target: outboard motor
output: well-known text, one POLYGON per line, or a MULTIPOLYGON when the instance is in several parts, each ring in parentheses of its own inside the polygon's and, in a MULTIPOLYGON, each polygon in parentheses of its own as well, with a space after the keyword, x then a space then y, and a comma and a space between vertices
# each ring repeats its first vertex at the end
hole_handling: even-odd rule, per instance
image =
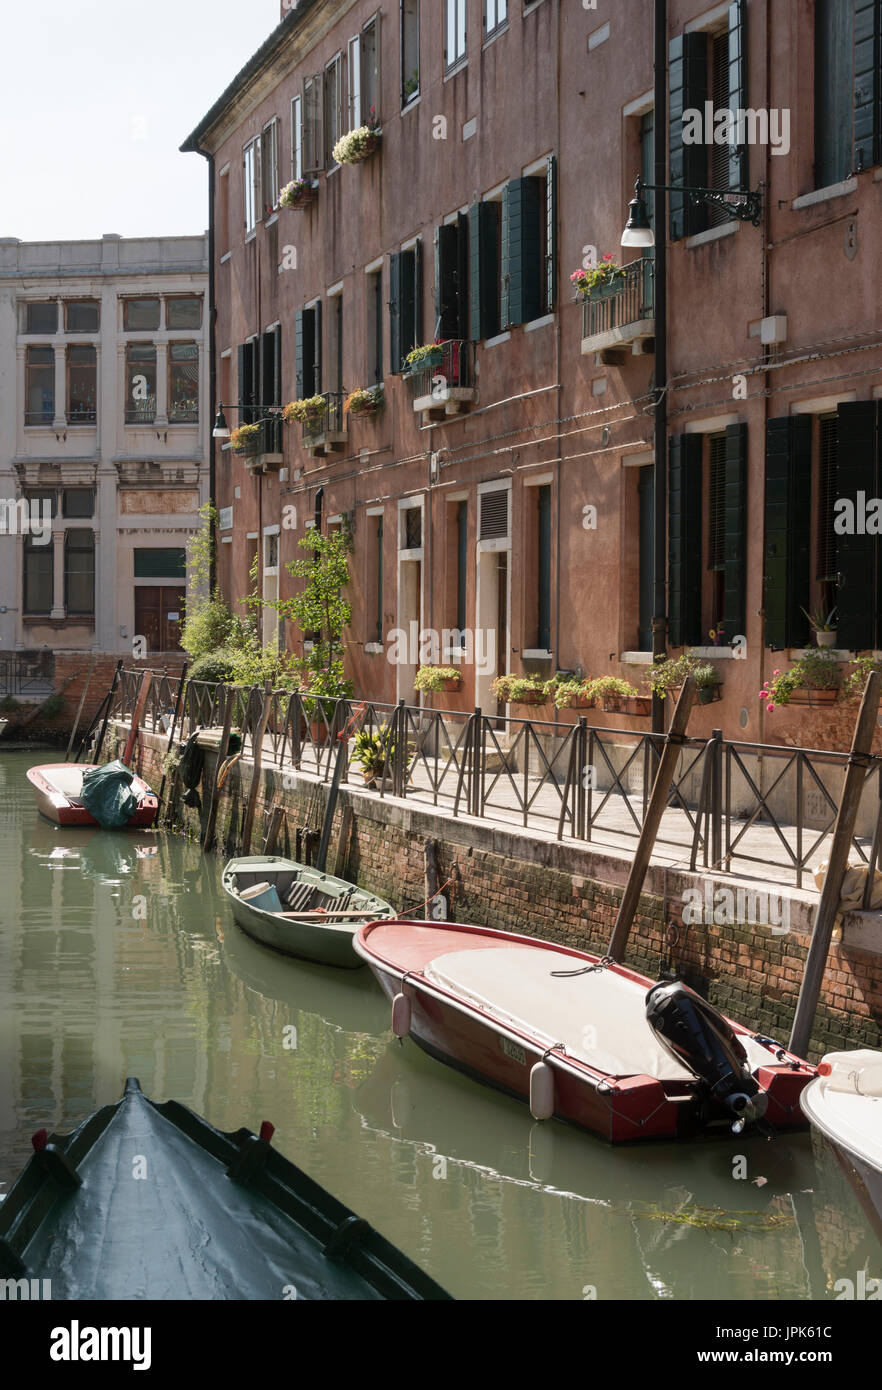
POLYGON ((708 1088, 710 1100, 728 1108, 734 1116, 733 1133, 740 1133, 747 1123, 761 1119, 767 1109, 768 1097, 751 1073, 746 1052, 737 1035, 719 1012, 680 980, 668 980, 656 984, 646 995, 646 1013, 647 1021, 669 1053, 698 1076, 708 1088))

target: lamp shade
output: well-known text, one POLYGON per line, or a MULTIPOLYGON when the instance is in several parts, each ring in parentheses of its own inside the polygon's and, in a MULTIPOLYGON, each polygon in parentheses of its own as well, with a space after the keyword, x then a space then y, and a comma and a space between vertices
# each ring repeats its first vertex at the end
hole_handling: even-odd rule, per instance
POLYGON ((644 199, 638 193, 629 205, 629 217, 620 242, 623 247, 646 248, 655 246, 655 235, 649 220, 647 207, 644 199))
POLYGON ((213 437, 217 439, 230 439, 231 432, 227 425, 222 406, 219 407, 213 431, 213 437))

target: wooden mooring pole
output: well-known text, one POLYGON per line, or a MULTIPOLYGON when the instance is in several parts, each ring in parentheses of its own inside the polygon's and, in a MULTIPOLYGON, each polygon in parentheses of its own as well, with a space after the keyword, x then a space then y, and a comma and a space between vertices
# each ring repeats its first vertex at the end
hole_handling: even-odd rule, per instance
POLYGON ((206 853, 213 847, 220 794, 219 777, 228 752, 234 707, 236 697, 234 689, 226 687, 224 694, 225 701, 222 731, 214 774, 205 831, 202 846, 206 853))
POLYGON ((874 671, 868 678, 857 722, 833 834, 826 875, 816 913, 812 936, 788 1049, 799 1056, 804 1056, 810 1042, 844 878, 866 776, 882 691, 882 674, 874 671))
POLYGON ((247 857, 250 853, 251 838, 258 796, 262 777, 263 742, 272 707, 272 696, 270 683, 266 681, 261 709, 256 729, 252 735, 252 775, 242 836, 242 855, 247 857))
POLYGON ((689 718, 696 694, 695 680, 690 675, 683 684, 660 760, 638 844, 622 899, 607 953, 613 960, 621 962, 626 950, 633 921, 663 814, 666 808, 671 785, 684 741, 689 718))

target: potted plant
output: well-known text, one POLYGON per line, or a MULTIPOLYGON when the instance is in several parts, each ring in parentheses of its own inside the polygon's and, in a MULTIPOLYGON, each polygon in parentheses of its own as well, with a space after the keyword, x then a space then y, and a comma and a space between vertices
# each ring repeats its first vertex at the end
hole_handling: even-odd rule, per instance
POLYGON ((411 99, 419 90, 419 74, 416 69, 412 74, 403 84, 403 95, 405 103, 411 99))
POLYGON ((842 688, 842 698, 849 701, 861 700, 864 692, 868 676, 874 672, 882 671, 882 659, 869 656, 857 658, 854 664, 854 669, 844 682, 842 688))
POLYGON ((411 375, 441 363, 444 352, 444 339, 433 343, 420 345, 412 349, 405 357, 405 370, 404 375, 411 375))
POLYGON ((332 157, 337 163, 354 165, 361 162, 376 150, 381 140, 381 129, 375 118, 374 108, 372 106, 368 123, 349 132, 338 140, 333 148, 332 157))
POLYGON ((579 269, 571 275, 570 279, 580 298, 587 299, 593 295, 600 295, 614 289, 617 282, 627 277, 627 270, 616 262, 612 253, 606 253, 600 264, 590 269, 579 269))
POLYGON ((308 179, 301 178, 290 181, 281 191, 279 197, 280 205, 293 210, 304 208, 313 202, 315 198, 317 185, 308 179))
POLYGON ((540 705, 547 702, 549 683, 538 678, 510 675, 498 677, 492 682, 491 690, 498 699, 506 703, 529 705, 540 705))
POLYGON ((258 424, 242 424, 231 432, 231 446, 234 453, 239 454, 254 454, 259 448, 262 435, 262 426, 258 424))
POLYGON ((721 683, 718 671, 714 666, 689 653, 676 658, 667 658, 657 662, 650 669, 647 682, 653 693, 663 700, 667 697, 668 693, 679 689, 690 674, 694 678, 698 687, 699 703, 711 703, 721 698, 721 683))
POLYGON ((593 708, 595 704, 595 697, 589 693, 590 681, 572 679, 552 682, 553 688, 552 694, 555 705, 558 709, 570 708, 581 709, 593 708))
POLYGON ((759 698, 766 703, 768 712, 772 714, 778 705, 795 704, 807 704, 813 706, 828 706, 837 702, 841 687, 841 672, 833 656, 818 650, 810 650, 788 671, 775 670, 760 692, 759 698))
POLYGON ((833 621, 837 611, 835 607, 825 617, 822 608, 811 613, 804 608, 800 609, 809 621, 818 648, 835 648, 837 639, 837 630, 833 621))
POLYGON ((369 388, 357 389, 350 393, 345 403, 345 408, 351 415, 373 416, 385 407, 385 396, 384 387, 382 385, 369 388))
POLYGON ((384 724, 373 733, 364 728, 357 732, 354 738, 352 761, 362 767, 365 786, 375 786, 377 778, 383 776, 394 755, 396 745, 392 737, 392 731, 388 725, 384 724))
POLYGON ((632 684, 621 678, 611 676, 599 677, 591 682, 588 688, 589 695, 595 702, 600 701, 603 711, 608 713, 625 712, 625 702, 639 697, 639 692, 632 684))
POLYGON ((415 677, 414 684, 416 690, 426 693, 455 692, 461 688, 462 680, 462 672, 454 667, 449 667, 426 665, 420 667, 415 677))
POLYGON ((286 423, 296 421, 302 424, 312 424, 323 418, 327 409, 327 401, 323 395, 315 395, 308 398, 297 399, 287 404, 282 411, 282 416, 286 423))

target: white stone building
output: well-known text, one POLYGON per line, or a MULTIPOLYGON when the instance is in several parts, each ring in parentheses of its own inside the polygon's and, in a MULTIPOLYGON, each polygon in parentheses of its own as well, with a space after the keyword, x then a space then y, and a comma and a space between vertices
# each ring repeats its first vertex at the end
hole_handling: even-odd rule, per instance
POLYGON ((207 236, 125 239, 107 234, 99 241, 27 243, 0 238, 0 652, 70 649, 145 656, 177 650, 185 589, 185 545, 199 523, 198 510, 209 498, 209 337, 207 236), (41 516, 51 517, 51 533, 36 526, 41 516))

